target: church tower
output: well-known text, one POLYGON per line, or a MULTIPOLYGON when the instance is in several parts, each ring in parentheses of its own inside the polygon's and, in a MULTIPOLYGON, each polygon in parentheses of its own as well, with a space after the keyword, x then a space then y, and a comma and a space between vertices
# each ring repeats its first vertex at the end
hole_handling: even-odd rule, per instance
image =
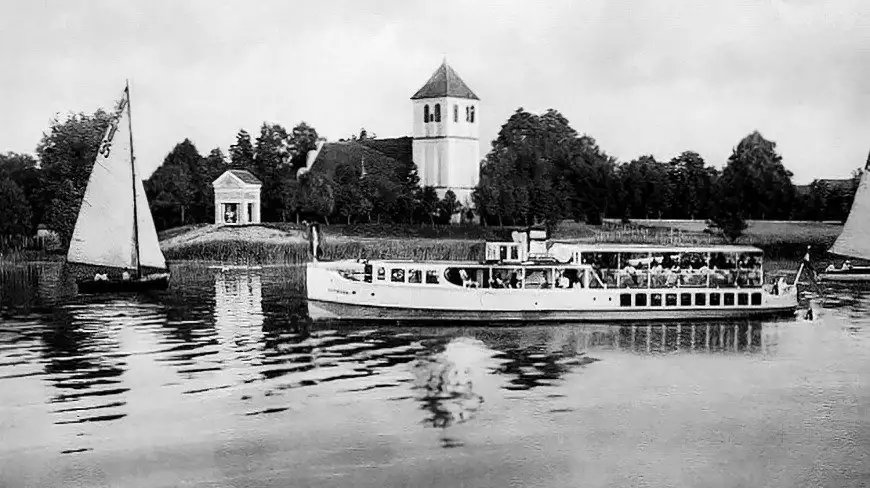
POLYGON ((472 207, 471 194, 479 181, 480 167, 479 140, 479 99, 448 64, 445 60, 424 85, 411 98, 413 105, 413 160, 417 165, 421 186, 433 186, 441 199, 449 189, 456 194, 458 202, 466 208, 472 207))

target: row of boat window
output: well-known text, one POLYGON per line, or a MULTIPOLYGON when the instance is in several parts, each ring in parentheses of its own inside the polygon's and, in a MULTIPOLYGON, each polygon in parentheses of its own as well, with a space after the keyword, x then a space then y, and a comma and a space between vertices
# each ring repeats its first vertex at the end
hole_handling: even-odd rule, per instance
POLYGON ((703 287, 707 288, 738 287, 761 287, 762 279, 760 270, 747 269, 729 270, 688 270, 679 274, 655 274, 651 271, 627 273, 620 270, 559 268, 449 268, 445 270, 405 268, 391 268, 379 267, 375 271, 367 264, 363 280, 369 282, 373 280, 415 284, 439 284, 443 279, 455 285, 476 288, 515 288, 536 289, 559 288, 642 288, 703 287))
POLYGON ((749 305, 758 306, 762 304, 762 296, 761 292, 746 293, 742 292, 738 293, 729 292, 723 293, 714 292, 709 294, 705 293, 653 293, 649 294, 643 293, 632 294, 628 293, 620 293, 620 307, 669 306, 732 306, 736 305, 741 306, 749 305))

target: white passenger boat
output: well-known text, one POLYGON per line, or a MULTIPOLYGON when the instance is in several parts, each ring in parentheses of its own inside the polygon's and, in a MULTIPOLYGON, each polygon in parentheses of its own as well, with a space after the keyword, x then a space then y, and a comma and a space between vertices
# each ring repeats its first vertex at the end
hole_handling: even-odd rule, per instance
POLYGON ((309 312, 312 319, 352 320, 525 321, 603 321, 740 318, 794 314, 798 305, 796 283, 787 284, 784 279, 765 285, 761 249, 747 246, 671 247, 647 245, 588 244, 548 244, 544 231, 530 231, 513 235, 513 241, 486 243, 486 260, 480 262, 462 261, 361 260, 315 261, 308 263, 306 281, 309 312))

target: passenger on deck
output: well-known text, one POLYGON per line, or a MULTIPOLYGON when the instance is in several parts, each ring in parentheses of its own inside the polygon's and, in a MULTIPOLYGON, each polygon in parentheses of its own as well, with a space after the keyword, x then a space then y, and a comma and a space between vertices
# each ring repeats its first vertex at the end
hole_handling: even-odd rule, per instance
POLYGON ((122 280, 127 281, 131 280, 130 279, 130 275, 129 272, 125 271, 122 274, 122 280))
POLYGON ((842 268, 842 270, 850 270, 852 269, 852 265, 850 261, 848 260, 847 260, 843 263, 842 268))
POLYGON ((500 273, 496 275, 495 280, 495 288, 505 288, 505 284, 502 278, 500 273))
POLYGON ((519 288, 519 282, 517 276, 515 272, 511 274, 510 283, 510 288, 515 288, 513 289, 519 288))
POLYGON ((557 283, 557 285, 561 288, 571 288, 572 286, 571 280, 567 277, 566 277, 564 273, 560 273, 557 283))

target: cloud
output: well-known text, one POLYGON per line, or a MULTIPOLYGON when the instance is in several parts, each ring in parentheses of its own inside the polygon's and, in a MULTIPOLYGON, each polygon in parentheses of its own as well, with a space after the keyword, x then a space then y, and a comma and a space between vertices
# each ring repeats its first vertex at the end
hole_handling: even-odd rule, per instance
POLYGON ((775 141, 799 183, 818 177, 845 177, 866 159, 870 94, 865 85, 870 65, 867 43, 870 7, 861 1, 774 0, 770 2, 677 0, 670 2, 612 0, 528 2, 514 1, 465 2, 377 1, 282 2, 196 1, 166 3, 97 1, 78 3, 47 0, 4 3, 0 7, 0 45, 14 47, 0 51, 0 114, 0 150, 32 151, 54 113, 109 107, 128 77, 131 81, 137 154, 148 170, 155 168, 176 143, 189 136, 204 154, 214 146, 229 147, 239 127, 255 134, 264 120, 290 126, 304 120, 332 139, 348 136, 364 126, 382 136, 408 135, 411 127, 409 98, 439 64, 443 55, 481 98, 482 151, 486 151, 502 123, 518 106, 536 110, 556 107, 581 131, 596 137, 604 149, 624 160, 651 153, 665 160, 688 148, 700 152, 710 163, 721 165, 741 137, 756 129, 775 141))

